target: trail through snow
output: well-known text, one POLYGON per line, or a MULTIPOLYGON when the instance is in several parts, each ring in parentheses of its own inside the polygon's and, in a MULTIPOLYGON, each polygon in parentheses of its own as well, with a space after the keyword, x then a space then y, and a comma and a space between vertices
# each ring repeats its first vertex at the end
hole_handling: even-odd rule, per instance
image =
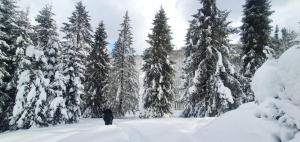
POLYGON ((131 119, 127 119, 115 120, 114 125, 108 126, 104 126, 103 119, 83 119, 80 123, 76 124, 68 125, 46 128, 35 128, 28 130, 21 130, 13 132, 7 132, 0 134, 0 142, 67 142, 134 142, 195 142, 192 136, 196 128, 204 126, 210 122, 214 118, 192 118, 188 119, 180 118, 169 118, 167 119, 148 119, 143 120, 139 119, 135 120, 131 119))

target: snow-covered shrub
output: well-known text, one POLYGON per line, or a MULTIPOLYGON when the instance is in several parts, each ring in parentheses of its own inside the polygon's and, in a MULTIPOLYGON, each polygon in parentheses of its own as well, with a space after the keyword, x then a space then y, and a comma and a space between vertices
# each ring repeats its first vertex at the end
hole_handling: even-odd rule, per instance
POLYGON ((277 122, 280 127, 278 134, 280 141, 288 141, 294 139, 296 133, 299 133, 300 127, 300 67, 300 44, 292 47, 287 51, 277 60, 270 60, 265 63, 262 67, 258 69, 253 79, 252 84, 252 88, 255 94, 256 100, 259 104, 259 111, 256 115, 260 117, 272 120, 277 122))

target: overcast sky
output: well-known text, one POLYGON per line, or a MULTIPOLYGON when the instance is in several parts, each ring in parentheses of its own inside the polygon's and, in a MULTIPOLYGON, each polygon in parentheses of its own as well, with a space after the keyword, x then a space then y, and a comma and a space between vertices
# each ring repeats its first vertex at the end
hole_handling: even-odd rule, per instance
MULTIPOLYGON (((173 41, 172 41, 176 49, 184 46, 184 41, 186 33, 186 29, 188 28, 188 22, 191 18, 191 15, 196 13, 197 9, 200 7, 199 0, 82 0, 86 6, 90 16, 91 16, 91 23, 94 29, 101 20, 104 21, 108 35, 108 40, 111 47, 116 40, 117 40, 118 32, 121 23, 126 10, 128 10, 131 21, 131 25, 133 28, 134 41, 133 45, 139 55, 143 50, 148 47, 148 45, 145 40, 152 27, 152 21, 156 12, 158 11, 161 5, 162 5, 166 12, 169 19, 168 23, 171 26, 173 41)), ((275 12, 272 16, 273 21, 272 26, 277 24, 281 27, 284 26, 290 29, 299 31, 300 14, 300 0, 272 0, 272 8, 275 12)), ((34 19, 38 13, 38 12, 45 4, 49 4, 53 5, 53 11, 56 15, 55 18, 58 26, 61 27, 62 23, 67 21, 67 17, 69 17, 74 9, 74 6, 78 0, 19 0, 19 6, 22 8, 30 7, 30 18, 34 24, 34 19)), ((232 26, 236 27, 241 25, 242 11, 242 6, 245 0, 217 0, 219 8, 224 10, 226 9, 232 11, 228 19, 232 22, 232 26)), ((232 36, 231 38, 235 43, 240 39, 236 36, 232 36)))

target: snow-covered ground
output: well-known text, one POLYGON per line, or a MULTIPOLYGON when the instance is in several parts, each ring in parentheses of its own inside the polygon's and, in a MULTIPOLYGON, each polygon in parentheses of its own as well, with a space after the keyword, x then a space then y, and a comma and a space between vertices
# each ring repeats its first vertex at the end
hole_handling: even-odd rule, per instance
POLYGON ((192 136, 197 128, 202 127, 209 123, 214 118, 192 118, 188 119, 180 118, 167 118, 163 119, 135 119, 137 120, 130 119, 126 119, 116 120, 113 125, 109 126, 105 126, 102 119, 83 119, 80 123, 76 124, 45 128, 35 128, 28 130, 21 130, 13 132, 7 132, 0 134, 0 142, 184 142, 195 142, 196 140, 192 136))

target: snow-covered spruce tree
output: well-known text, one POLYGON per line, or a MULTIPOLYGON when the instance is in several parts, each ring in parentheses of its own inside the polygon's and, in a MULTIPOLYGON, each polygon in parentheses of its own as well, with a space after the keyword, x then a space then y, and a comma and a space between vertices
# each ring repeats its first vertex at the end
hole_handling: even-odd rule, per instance
POLYGON ((281 50, 281 45, 279 37, 279 29, 278 25, 276 25, 274 33, 274 37, 272 37, 271 47, 274 51, 275 52, 274 56, 275 58, 279 58, 279 57, 281 53, 280 53, 282 49, 281 50))
POLYGON ((109 87, 107 87, 108 91, 108 95, 106 95, 108 99, 107 102, 108 107, 111 108, 117 117, 123 117, 126 113, 130 113, 130 112, 134 113, 137 109, 138 101, 138 74, 135 68, 136 63, 134 59, 135 55, 135 51, 132 46, 132 37, 131 28, 129 23, 130 19, 129 20, 128 12, 126 12, 123 23, 121 24, 121 28, 118 39, 113 50, 113 58, 112 67, 109 79, 109 87))
POLYGON ((20 72, 19 69, 20 63, 24 56, 26 47, 31 43, 31 40, 28 33, 32 33, 32 28, 29 22, 28 17, 28 12, 19 11, 16 6, 15 0, 0 0, 0 9, 1 9, 0 13, 1 24, 4 26, 1 26, 1 33, 3 33, 3 40, 8 48, 1 48, 4 52, 7 57, 2 63, 7 65, 5 68, 8 74, 3 77, 3 84, 1 84, 1 97, 3 93, 5 101, 2 106, 0 106, 3 111, 0 117, 0 131, 9 129, 9 122, 12 115, 17 90, 17 86, 18 76, 20 72))
POLYGON ((243 62, 243 66, 241 70, 241 74, 245 77, 250 78, 254 75, 255 71, 266 61, 268 52, 268 48, 270 41, 271 25, 270 27, 271 19, 268 17, 272 14, 270 2, 269 0, 246 0, 246 4, 243 6, 244 8, 243 12, 244 16, 242 20, 243 24, 241 28, 242 31, 241 36, 241 40, 243 44, 243 54, 242 58, 243 62))
POLYGON ((237 76, 228 58, 228 35, 230 31, 228 27, 229 23, 226 20, 229 13, 225 11, 220 11, 216 6, 216 0, 200 0, 203 6, 194 17, 187 35, 187 46, 189 50, 187 55, 189 55, 186 60, 187 64, 185 68, 186 78, 186 92, 183 100, 185 103, 185 108, 182 115, 185 117, 194 117, 217 116, 227 111, 237 108, 243 101, 244 96, 237 76))
POLYGON ((49 123, 56 124, 62 123, 66 121, 67 116, 65 116, 66 112, 65 107, 65 102, 63 98, 63 92, 65 88, 64 86, 62 73, 61 69, 62 65, 61 61, 60 52, 61 48, 58 37, 57 28, 55 22, 53 18, 54 14, 51 7, 47 5, 41 10, 35 20, 38 24, 34 27, 37 35, 37 44, 41 49, 44 53, 45 58, 46 62, 44 67, 42 69, 44 76, 50 81, 49 85, 46 89, 48 106, 47 111, 47 116, 49 123))
POLYGON ((13 77, 17 69, 17 64, 15 59, 17 47, 16 44, 17 39, 20 35, 18 31, 21 30, 20 29, 17 23, 18 12, 16 4, 14 0, 0 0, 0 132, 9 129, 9 118, 12 114, 16 91, 16 87, 12 85, 13 77))
POLYGON ((152 34, 149 34, 149 39, 147 42, 149 43, 150 47, 144 51, 143 59, 145 63, 142 69, 145 73, 144 84, 144 107, 146 111, 146 115, 150 117, 162 117, 172 113, 171 111, 174 99, 173 85, 174 79, 174 70, 172 67, 172 61, 169 60, 169 55, 173 49, 171 42, 172 37, 171 36, 171 32, 170 28, 167 23, 167 18, 164 10, 162 7, 159 11, 155 16, 153 23, 154 26, 152 30, 152 34))
POLYGON ((296 32, 292 30, 289 30, 285 28, 282 28, 281 31, 282 38, 281 41, 282 48, 281 50, 281 54, 285 52, 287 50, 294 45, 296 45, 298 41, 295 41, 295 40, 298 36, 296 32))
POLYGON ((106 42, 107 35, 103 21, 101 21, 96 30, 94 37, 94 43, 93 48, 88 58, 87 73, 87 80, 85 89, 88 97, 86 101, 87 106, 85 114, 89 117, 95 118, 99 118, 102 117, 102 113, 104 108, 105 102, 104 89, 108 84, 108 80, 109 66, 110 68, 109 62, 109 58, 106 47, 108 43, 106 42))
POLYGON ((18 31, 19 36, 15 44, 16 48, 16 54, 15 58, 17 66, 17 71, 15 72, 13 80, 11 84, 13 87, 15 83, 16 85, 17 91, 15 100, 15 104, 13 108, 13 115, 10 121, 10 129, 26 129, 32 126, 42 127, 47 126, 46 113, 46 109, 47 105, 45 89, 49 82, 46 78, 45 80, 42 69, 45 65, 45 61, 44 59, 43 52, 36 47, 32 46, 32 42, 29 35, 32 29, 32 27, 29 22, 28 16, 28 12, 23 12, 21 11, 17 17, 18 31))
POLYGON ((69 19, 69 23, 64 23, 64 26, 62 30, 65 34, 63 46, 63 74, 65 77, 65 90, 64 95, 67 114, 68 117, 66 123, 70 123, 77 122, 81 116, 80 105, 84 103, 82 103, 81 98, 84 94, 84 86, 86 67, 87 61, 87 57, 91 49, 92 42, 91 27, 89 22, 89 18, 88 13, 85 9, 85 6, 83 6, 82 2, 78 2, 72 15, 69 19))
POLYGON ((241 36, 241 40, 243 45, 242 62, 242 67, 240 72, 243 77, 242 79, 243 89, 244 93, 250 98, 246 101, 254 101, 254 94, 252 90, 250 85, 251 83, 251 79, 257 69, 266 61, 268 57, 271 53, 270 43, 270 39, 271 27, 270 25, 271 21, 269 17, 272 13, 270 9, 271 6, 269 0, 246 0, 246 4, 244 6, 244 16, 242 20, 243 24, 241 28, 242 31, 241 36))
POLYGON ((46 112, 48 103, 46 99, 47 99, 46 88, 49 84, 49 80, 45 78, 42 69, 46 65, 46 61, 43 55, 43 51, 39 50, 35 47, 29 44, 26 48, 25 55, 20 63, 18 79, 17 92, 15 104, 13 112, 13 116, 10 122, 11 129, 27 129, 33 126, 39 127, 43 127, 48 126, 46 112))

